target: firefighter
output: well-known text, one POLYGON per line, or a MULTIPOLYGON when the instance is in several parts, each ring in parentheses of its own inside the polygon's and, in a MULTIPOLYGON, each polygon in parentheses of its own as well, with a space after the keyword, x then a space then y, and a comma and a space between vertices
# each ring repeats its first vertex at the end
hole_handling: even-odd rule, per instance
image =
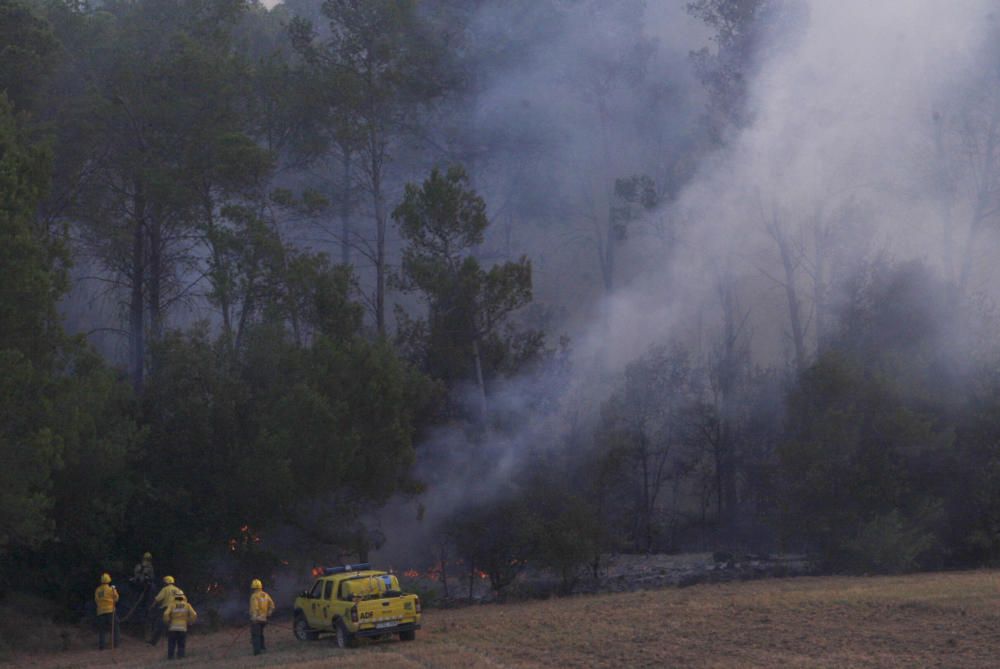
POLYGON ((152 630, 149 644, 155 646, 161 637, 165 629, 162 619, 163 614, 167 607, 173 603, 175 595, 181 591, 175 584, 175 579, 170 574, 163 578, 163 587, 156 596, 150 606, 150 611, 158 607, 156 612, 152 621, 152 630))
POLYGON ((266 650, 264 631, 268 619, 274 611, 275 605, 272 599, 263 589, 261 579, 253 579, 251 583, 252 592, 249 605, 249 612, 251 623, 251 637, 253 654, 258 655, 266 650))
POLYGON ((197 613, 187 600, 183 592, 179 589, 175 589, 172 602, 163 610, 162 621, 167 628, 167 660, 175 659, 175 651, 177 659, 185 658, 186 634, 189 626, 197 620, 197 613))
POLYGON ((151 589, 155 581, 155 574, 152 562, 152 554, 149 552, 145 552, 142 557, 142 561, 135 565, 132 578, 130 580, 137 590, 147 591, 151 589))
POLYGON ((94 595, 96 606, 98 633, 98 650, 105 650, 106 637, 110 639, 111 649, 117 647, 119 640, 118 630, 116 622, 116 605, 119 599, 119 595, 116 588, 112 583, 111 577, 107 572, 100 576, 100 584, 96 590, 94 595))

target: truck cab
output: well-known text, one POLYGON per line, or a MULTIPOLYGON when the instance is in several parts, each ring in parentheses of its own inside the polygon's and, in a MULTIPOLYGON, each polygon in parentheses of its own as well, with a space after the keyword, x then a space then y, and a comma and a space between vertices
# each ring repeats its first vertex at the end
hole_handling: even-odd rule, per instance
POLYGON ((294 633, 298 640, 314 640, 324 633, 335 634, 338 647, 344 648, 355 645, 358 638, 398 635, 401 641, 411 641, 420 627, 421 609, 419 598, 415 595, 402 592, 396 575, 384 571, 372 570, 367 563, 314 570, 317 577, 310 589, 301 593, 294 601, 294 633))

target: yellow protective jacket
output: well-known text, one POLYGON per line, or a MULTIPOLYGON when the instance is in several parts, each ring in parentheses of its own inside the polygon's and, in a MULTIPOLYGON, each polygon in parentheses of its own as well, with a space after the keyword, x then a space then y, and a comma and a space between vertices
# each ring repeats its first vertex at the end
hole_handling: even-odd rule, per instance
POLYGON ((275 605, 272 599, 267 593, 262 590, 258 590, 251 594, 249 608, 250 618, 252 622, 266 622, 274 610, 275 605))
POLYGON ((101 584, 96 590, 94 596, 98 615, 110 614, 114 612, 119 599, 119 595, 116 589, 110 585, 101 584))
POLYGON ((173 602, 176 595, 180 590, 176 585, 165 585, 159 592, 154 599, 154 603, 161 608, 165 608, 173 602))
POLYGON ((173 602, 164 610, 163 617, 164 624, 168 626, 168 631, 177 631, 186 632, 189 625, 194 623, 197 618, 197 613, 183 595, 175 597, 173 602))

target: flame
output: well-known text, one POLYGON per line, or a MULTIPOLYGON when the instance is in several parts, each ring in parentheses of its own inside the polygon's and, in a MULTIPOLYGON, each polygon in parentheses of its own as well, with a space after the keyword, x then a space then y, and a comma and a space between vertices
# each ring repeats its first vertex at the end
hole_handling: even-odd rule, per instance
POLYGON ((230 552, 236 552, 241 548, 246 549, 253 545, 262 544, 262 537, 248 524, 244 524, 240 528, 238 537, 230 538, 227 542, 230 552))
MULTIPOLYGON (((402 572, 403 577, 414 579, 419 578, 437 582, 442 580, 445 569, 446 563, 440 561, 423 571, 418 570, 414 568, 410 568, 402 572)), ((481 570, 473 570, 473 575, 484 581, 489 578, 488 574, 481 570)), ((451 564, 461 567, 467 566, 465 562, 461 560, 455 560, 451 564)), ((516 560, 511 562, 511 565, 522 565, 526 562, 516 560)))

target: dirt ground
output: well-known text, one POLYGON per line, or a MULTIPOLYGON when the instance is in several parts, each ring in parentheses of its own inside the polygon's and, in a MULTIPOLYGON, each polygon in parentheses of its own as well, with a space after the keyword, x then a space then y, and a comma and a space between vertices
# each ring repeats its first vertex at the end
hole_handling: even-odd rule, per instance
MULTIPOLYGON (((427 611, 416 642, 383 641, 340 652, 329 639, 306 643, 294 641, 287 621, 278 621, 268 629, 269 653, 252 658, 246 630, 189 635, 187 660, 171 663, 183 667, 292 667, 303 669, 326 667, 388 668, 434 667, 463 669, 509 667, 825 667, 843 669, 867 667, 1000 667, 1000 571, 972 572, 872 578, 802 578, 702 585, 687 588, 579 597, 525 603, 427 611)), ((81 651, 16 657, 3 667, 81 668, 103 666, 136 667, 165 664, 164 642, 156 649, 126 638, 120 648, 112 652, 81 651)))

